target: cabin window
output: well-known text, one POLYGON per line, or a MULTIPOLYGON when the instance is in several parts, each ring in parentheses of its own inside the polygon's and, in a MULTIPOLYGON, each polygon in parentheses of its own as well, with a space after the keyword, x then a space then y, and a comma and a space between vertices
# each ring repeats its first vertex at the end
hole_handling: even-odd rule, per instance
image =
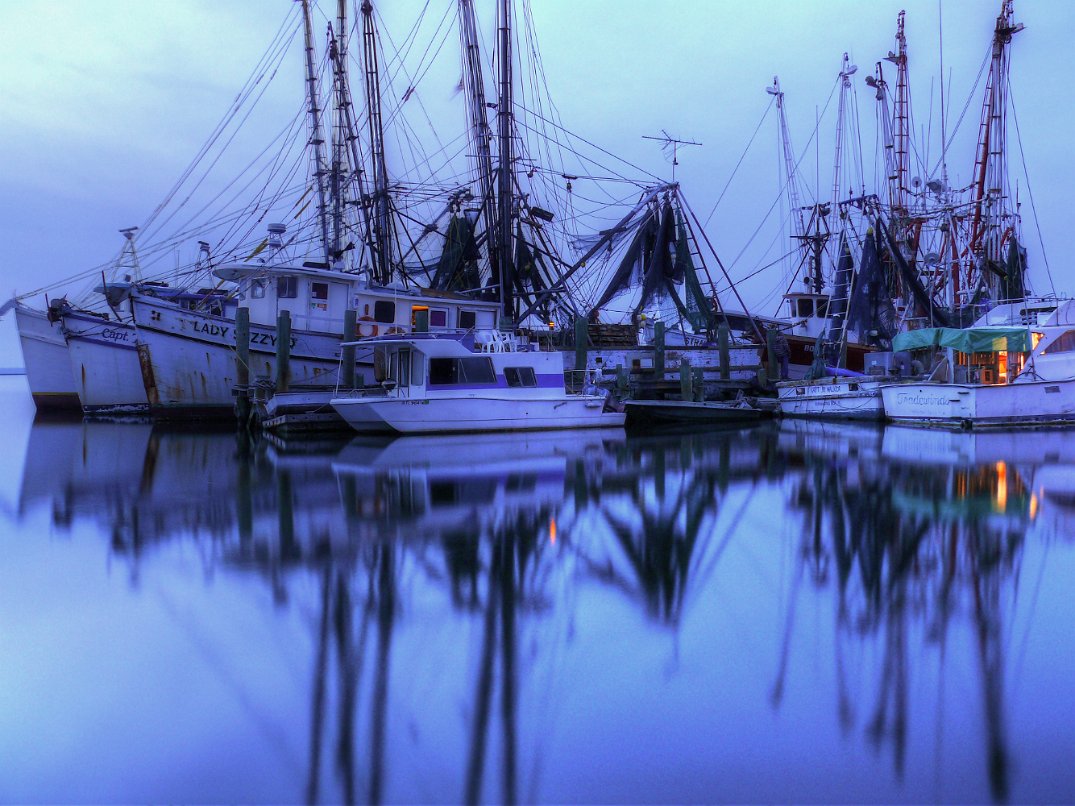
POLYGON ((509 387, 534 387, 538 385, 533 367, 507 367, 504 371, 506 382, 509 387))
POLYGON ((315 300, 328 300, 329 292, 329 288, 328 283, 316 282, 311 283, 311 298, 315 300))
POLYGON ((473 329, 476 325, 476 311, 460 310, 458 313, 458 327, 461 329, 473 329))
POLYGON ((430 327, 440 327, 442 328, 447 326, 447 310, 443 309, 431 309, 429 312, 429 323, 430 327))
POLYGON ((813 300, 801 298, 797 300, 798 312, 797 316, 806 318, 814 316, 813 300))
POLYGON ((411 350, 400 350, 397 354, 397 369, 396 378, 398 386, 403 387, 410 386, 411 354, 411 350))
POLYGON ((1075 351, 1075 331, 1067 331, 1056 339, 1043 350, 1043 354, 1051 354, 1075 351))
POLYGON ((265 280, 254 280, 250 286, 251 297, 255 299, 261 299, 265 297, 266 286, 265 280))
POLYGON ((465 358, 429 358, 429 385, 478 384, 495 384, 496 378, 491 359, 483 357, 469 357, 465 358))
POLYGON ((282 276, 277 279, 277 299, 293 298, 297 298, 298 282, 298 278, 294 276, 282 276))
POLYGON ((395 303, 392 301, 379 300, 374 302, 374 313, 373 315, 374 321, 382 323, 393 323, 395 320, 395 303))
POLYGON ((412 367, 412 376, 411 380, 414 385, 420 386, 425 383, 424 373, 425 365, 425 358, 423 354, 415 352, 413 356, 412 367))
POLYGON ((828 315, 828 300, 816 300, 816 315, 821 318, 826 318, 828 315))

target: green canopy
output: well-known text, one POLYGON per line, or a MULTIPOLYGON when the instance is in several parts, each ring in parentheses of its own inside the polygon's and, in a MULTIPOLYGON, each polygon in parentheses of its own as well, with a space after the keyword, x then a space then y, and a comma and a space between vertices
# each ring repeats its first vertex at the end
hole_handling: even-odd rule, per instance
POLYGON ((1031 352, 1030 331, 1024 327, 997 327, 976 327, 960 329, 952 328, 924 328, 900 333, 894 338, 892 347, 893 351, 912 350, 933 347, 950 347, 962 353, 991 352, 1007 351, 1012 352, 1031 352))

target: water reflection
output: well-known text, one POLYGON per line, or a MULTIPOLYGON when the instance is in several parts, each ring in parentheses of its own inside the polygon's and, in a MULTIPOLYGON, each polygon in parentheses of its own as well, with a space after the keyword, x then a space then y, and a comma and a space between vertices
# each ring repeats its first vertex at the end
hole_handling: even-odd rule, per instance
POLYGON ((125 565, 134 594, 162 549, 178 543, 194 551, 202 576, 260 580, 275 608, 300 613, 309 635, 290 647, 308 682, 280 697, 303 703, 303 772, 290 792, 249 790, 243 800, 521 802, 574 799, 823 799, 1033 798, 1049 791, 1036 777, 1012 775, 1021 754, 1011 732, 1013 634, 1035 626, 1019 606, 1028 551, 1044 569, 1043 547, 1068 547, 1074 490, 1068 433, 958 435, 791 421, 753 429, 636 437, 616 432, 343 440, 295 444, 134 424, 41 424, 32 429, 14 519, 21 523, 46 510, 57 535, 88 527, 106 538, 109 557, 125 565), (891 781, 856 790, 855 773, 833 748, 856 759, 859 746, 890 758, 891 781), (578 701, 577 691, 596 702, 638 703, 635 734, 597 741, 621 721, 578 701), (974 709, 981 729, 955 725, 957 739, 977 742, 980 763, 952 749, 943 732, 952 710, 974 709), (790 778, 765 772, 810 757, 816 769, 790 778), (713 717, 698 737, 683 727, 693 710, 713 717), (944 706, 947 674, 978 691, 957 689, 956 703, 944 706), (652 766, 640 784, 631 752, 652 766), (743 634, 736 657, 714 652, 743 634), (653 655, 664 657, 656 678, 643 671, 653 655), (705 771, 669 778, 660 768, 705 771), (832 697, 814 688, 825 678, 834 684, 832 697), (730 615, 742 604, 752 616, 745 622, 730 615), (832 658, 805 660, 812 646, 832 658), (755 788, 737 789, 734 769, 755 788))

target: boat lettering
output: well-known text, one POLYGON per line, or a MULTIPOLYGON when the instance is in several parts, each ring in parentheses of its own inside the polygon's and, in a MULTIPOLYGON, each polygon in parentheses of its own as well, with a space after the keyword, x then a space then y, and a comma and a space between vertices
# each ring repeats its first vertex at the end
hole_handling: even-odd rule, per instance
MULTIPOLYGON (((277 337, 269 333, 250 333, 250 346, 266 346, 275 347, 277 342, 277 337)), ((293 336, 290 340, 290 346, 293 348, 297 345, 297 339, 293 336)))
POLYGON ((101 331, 101 337, 104 339, 116 342, 121 341, 127 341, 129 333, 125 330, 110 328, 106 328, 101 331))
POLYGON ((945 396, 941 395, 917 392, 915 393, 897 393, 897 402, 900 404, 906 404, 918 406, 945 406, 950 402, 945 396))
POLYGON ((217 336, 222 338, 226 336, 230 330, 230 327, 209 323, 194 321, 192 325, 195 332, 204 333, 213 336, 217 336))

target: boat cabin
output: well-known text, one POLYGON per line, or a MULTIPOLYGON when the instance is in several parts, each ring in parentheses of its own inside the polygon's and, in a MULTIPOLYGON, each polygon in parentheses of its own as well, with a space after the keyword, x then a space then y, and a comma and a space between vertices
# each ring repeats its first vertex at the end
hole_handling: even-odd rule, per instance
POLYGON ((784 295, 787 305, 787 315, 793 326, 790 332, 796 335, 816 338, 824 332, 828 326, 829 306, 829 295, 806 292, 791 292, 784 295))
POLYGON ((529 397, 556 397, 565 394, 563 353, 518 349, 512 339, 492 330, 481 330, 466 338, 439 337, 434 333, 374 340, 374 381, 392 396, 438 397, 483 390, 525 393, 529 397))
POLYGON ((429 331, 492 329, 497 326, 499 303, 425 289, 370 286, 360 276, 309 265, 278 265, 234 264, 215 269, 216 277, 237 283, 239 303, 249 307, 252 323, 273 325, 281 311, 289 311, 293 329, 334 333, 342 332, 345 311, 350 308, 357 311, 358 319, 355 336, 365 337, 412 332, 419 312, 427 313, 429 331))

